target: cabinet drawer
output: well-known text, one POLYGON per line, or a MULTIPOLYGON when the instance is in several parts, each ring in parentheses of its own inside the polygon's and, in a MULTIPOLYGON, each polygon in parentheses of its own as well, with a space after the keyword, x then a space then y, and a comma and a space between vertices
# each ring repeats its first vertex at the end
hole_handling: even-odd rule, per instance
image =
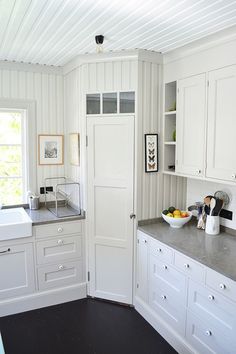
POLYGON ((206 284, 223 295, 228 297, 229 298, 234 301, 236 301, 236 282, 214 271, 210 269, 207 269, 206 274, 206 284))
POLYGON ((186 283, 187 279, 186 276, 174 268, 170 265, 164 262, 162 262, 156 257, 152 255, 150 257, 149 271, 150 277, 150 281, 163 282, 165 283, 167 287, 169 287, 170 291, 172 291, 173 295, 174 296, 184 301, 184 305, 187 305, 185 304, 186 294, 186 283))
POLYGON ((37 239, 38 238, 42 238, 54 236, 72 234, 81 234, 82 232, 82 221, 77 221, 75 222, 70 222, 54 223, 45 225, 37 226, 34 227, 34 233, 37 239))
POLYGON ((184 336, 185 330, 186 307, 184 305, 184 299, 178 300, 175 295, 175 291, 174 291, 161 280, 156 281, 150 280, 149 293, 149 304, 160 317, 173 328, 178 332, 184 336))
POLYGON ((232 334, 236 332, 236 311, 235 304, 228 300, 224 297, 215 292, 208 288, 195 283, 191 281, 189 283, 188 306, 198 317, 203 319, 203 321, 211 321, 217 325, 221 330, 232 334))
POLYGON ((175 252, 174 263, 176 267, 187 275, 191 277, 192 279, 197 281, 202 282, 204 281, 205 269, 205 268, 198 263, 194 261, 188 257, 181 254, 177 252, 175 252))
POLYGON ((49 265, 42 267, 38 268, 38 280, 39 290, 44 290, 53 288, 58 287, 62 287, 73 284, 80 283, 82 280, 82 261, 76 261, 72 262, 62 262, 55 265, 49 265))
POLYGON ((37 263, 40 264, 51 263, 69 259, 73 258, 77 258, 81 257, 82 253, 82 243, 81 236, 71 236, 67 237, 56 238, 49 240, 37 242, 36 248, 37 256, 37 263))
POLYGON ((169 248, 161 243, 151 238, 150 239, 150 252, 159 259, 165 261, 169 263, 172 263, 173 259, 173 251, 169 248))
POLYGON ((197 352, 207 354, 236 354, 236 343, 234 337, 230 337, 227 332, 222 332, 218 327, 214 325, 214 322, 210 323, 205 323, 195 315, 188 311, 187 315, 186 338, 189 343, 195 348, 197 352))

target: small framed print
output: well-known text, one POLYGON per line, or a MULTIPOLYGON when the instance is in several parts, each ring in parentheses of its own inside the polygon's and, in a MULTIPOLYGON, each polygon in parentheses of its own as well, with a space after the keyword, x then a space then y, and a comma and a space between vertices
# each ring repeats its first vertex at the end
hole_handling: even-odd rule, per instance
POLYGON ((158 172, 158 134, 145 134, 145 172, 149 173, 150 172, 158 172))
POLYGON ((70 164, 72 165, 79 166, 80 162, 80 134, 78 133, 72 133, 69 135, 70 153, 70 164))
POLYGON ((63 165, 64 163, 64 136, 62 135, 48 135, 44 134, 46 135, 39 135, 38 138, 38 147, 39 161, 39 165, 63 165))

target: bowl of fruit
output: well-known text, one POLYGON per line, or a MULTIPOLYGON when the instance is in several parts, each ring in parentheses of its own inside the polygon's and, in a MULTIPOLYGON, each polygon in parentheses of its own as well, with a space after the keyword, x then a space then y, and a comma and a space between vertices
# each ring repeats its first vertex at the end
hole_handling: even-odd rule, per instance
POLYGON ((170 208, 163 211, 162 214, 163 219, 172 227, 175 228, 180 228, 192 219, 192 213, 188 211, 182 211, 174 207, 170 207, 170 208))

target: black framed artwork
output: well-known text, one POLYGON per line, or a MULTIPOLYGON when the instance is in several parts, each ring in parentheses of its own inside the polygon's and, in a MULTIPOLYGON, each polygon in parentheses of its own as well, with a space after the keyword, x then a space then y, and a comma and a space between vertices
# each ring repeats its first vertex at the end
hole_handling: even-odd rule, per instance
POLYGON ((158 172, 158 134, 145 134, 145 172, 149 173, 152 172, 158 172))

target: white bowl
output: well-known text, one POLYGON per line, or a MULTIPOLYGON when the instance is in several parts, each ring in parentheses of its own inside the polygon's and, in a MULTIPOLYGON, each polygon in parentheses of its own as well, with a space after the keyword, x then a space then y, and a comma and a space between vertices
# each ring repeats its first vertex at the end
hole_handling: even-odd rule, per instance
POLYGON ((192 216, 192 213, 188 211, 189 216, 188 217, 180 218, 169 217, 169 216, 162 214, 163 219, 173 228, 180 228, 184 225, 191 220, 192 216))

